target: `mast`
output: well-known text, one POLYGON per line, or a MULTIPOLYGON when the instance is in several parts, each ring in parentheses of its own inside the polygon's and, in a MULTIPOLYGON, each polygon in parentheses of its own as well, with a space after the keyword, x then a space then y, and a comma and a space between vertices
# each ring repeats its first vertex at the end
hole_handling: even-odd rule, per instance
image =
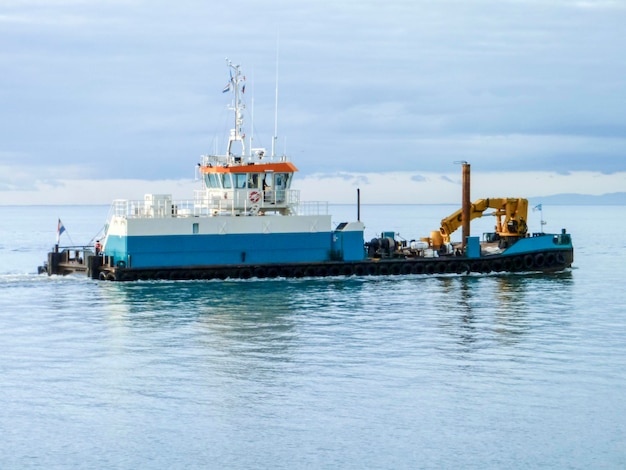
POLYGON ((462 248, 467 247, 467 239, 470 235, 470 206, 471 202, 470 193, 470 164, 467 162, 463 162, 462 165, 462 248))
POLYGON ((244 156, 246 152, 245 149, 245 135, 242 131, 243 119, 243 109, 245 109, 245 105, 241 102, 241 96, 245 90, 245 76, 241 76, 240 66, 232 64, 230 60, 227 59, 230 75, 230 80, 224 91, 234 91, 235 95, 234 100, 234 104, 228 109, 235 110, 235 116, 234 129, 231 129, 230 132, 227 150, 227 155, 232 155, 232 146, 233 142, 241 142, 241 151, 240 155, 244 156))
POLYGON ((276 67, 275 90, 275 106, 274 135, 272 141, 272 147, 271 156, 274 157, 275 155, 275 150, 277 138, 278 118, 278 75, 279 53, 279 36, 277 35, 276 60, 276 67))

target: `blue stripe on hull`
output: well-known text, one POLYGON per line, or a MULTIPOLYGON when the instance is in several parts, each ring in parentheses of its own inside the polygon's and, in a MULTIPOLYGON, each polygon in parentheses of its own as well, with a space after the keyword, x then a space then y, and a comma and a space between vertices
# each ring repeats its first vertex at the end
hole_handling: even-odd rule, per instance
POLYGON ((519 240, 509 248, 504 251, 503 254, 512 255, 517 254, 532 253, 555 249, 572 249, 571 239, 565 234, 566 240, 562 240, 563 236, 551 234, 548 235, 536 236, 525 238, 519 240))
POLYGON ((144 236, 112 236, 107 239, 106 254, 114 257, 116 261, 124 261, 134 268, 153 267, 178 267, 223 264, 253 264, 325 261, 329 259, 331 236, 331 232, 317 232, 315 233, 259 234, 198 235, 144 236))

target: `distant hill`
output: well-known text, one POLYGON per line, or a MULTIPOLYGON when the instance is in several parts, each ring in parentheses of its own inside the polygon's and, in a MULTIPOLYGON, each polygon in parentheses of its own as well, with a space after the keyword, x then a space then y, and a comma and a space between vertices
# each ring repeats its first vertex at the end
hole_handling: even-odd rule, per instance
POLYGON ((567 205, 626 205, 626 192, 618 192, 599 195, 571 194, 560 194, 542 197, 533 197, 529 198, 529 204, 531 208, 538 204, 567 205))

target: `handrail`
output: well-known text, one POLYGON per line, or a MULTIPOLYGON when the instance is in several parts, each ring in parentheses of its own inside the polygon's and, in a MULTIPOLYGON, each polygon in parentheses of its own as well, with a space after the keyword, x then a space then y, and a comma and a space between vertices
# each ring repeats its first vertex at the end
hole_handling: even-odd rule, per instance
POLYGON ((201 190, 195 191, 193 199, 179 200, 173 200, 168 196, 161 195, 157 197, 153 195, 146 196, 145 200, 135 200, 117 199, 113 201, 109 214, 108 222, 114 217, 147 219, 154 218, 207 217, 218 215, 234 215, 244 213, 253 215, 270 211, 279 211, 287 209, 293 214, 304 215, 328 215, 328 202, 318 201, 300 201, 300 190, 279 190, 235 189, 214 194, 201 190), (224 193, 228 197, 221 197, 224 193))

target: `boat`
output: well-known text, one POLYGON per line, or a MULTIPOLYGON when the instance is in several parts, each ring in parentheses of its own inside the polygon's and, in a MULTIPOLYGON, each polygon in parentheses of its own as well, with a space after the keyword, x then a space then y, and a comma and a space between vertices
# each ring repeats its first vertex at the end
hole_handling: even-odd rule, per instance
POLYGON ((299 190, 291 188, 297 168, 287 155, 276 155, 274 136, 271 151, 247 145, 243 126, 245 105, 242 100, 246 80, 239 66, 228 61, 229 79, 224 91, 230 94, 233 127, 229 132, 225 153, 202 155, 196 167, 201 186, 189 200, 176 201, 169 194, 146 194, 142 200, 114 200, 97 247, 85 246, 60 247, 58 241, 38 271, 50 275, 81 274, 95 279, 115 281, 205 279, 292 278, 335 276, 415 275, 464 275, 472 273, 511 272, 556 272, 571 268, 573 261, 573 247, 571 237, 564 228, 560 233, 527 233, 528 200, 523 198, 488 198, 470 202, 470 164, 463 161, 463 191, 461 209, 441 220, 441 227, 425 237, 407 240, 392 231, 386 231, 366 242, 364 238, 364 224, 360 219, 360 193, 357 192, 357 220, 342 222, 333 228, 327 203, 301 201, 299 190), (491 208, 496 219, 495 231, 479 237, 470 235, 470 220, 485 215, 491 208), (460 227, 463 231, 461 242, 453 242, 450 237, 460 227))

